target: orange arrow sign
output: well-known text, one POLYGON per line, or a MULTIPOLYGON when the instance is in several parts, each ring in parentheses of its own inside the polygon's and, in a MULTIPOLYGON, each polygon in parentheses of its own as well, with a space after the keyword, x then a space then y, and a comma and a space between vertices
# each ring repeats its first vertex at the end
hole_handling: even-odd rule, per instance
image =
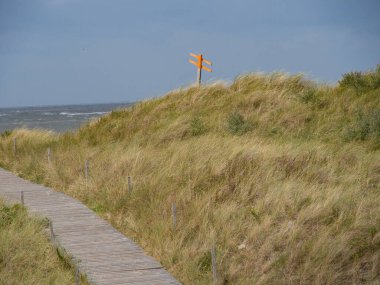
POLYGON ((202 66, 202 70, 203 69, 209 72, 213 72, 212 71, 210 68, 203 66, 202 66))
POLYGON ((199 65, 200 64, 192 60, 189 60, 189 62, 193 64, 199 68, 201 68, 201 66, 199 65))
POLYGON ((207 60, 203 59, 203 62, 211 66, 212 66, 212 62, 207 60))
POLYGON ((213 72, 212 71, 209 67, 203 66, 203 62, 211 66, 212 64, 212 62, 204 59, 202 54, 197 55, 193 53, 189 53, 191 54, 189 55, 197 59, 197 62, 193 60, 189 60, 189 62, 198 67, 198 75, 197 82, 199 87, 201 83, 201 74, 202 69, 203 69, 209 72, 213 72))

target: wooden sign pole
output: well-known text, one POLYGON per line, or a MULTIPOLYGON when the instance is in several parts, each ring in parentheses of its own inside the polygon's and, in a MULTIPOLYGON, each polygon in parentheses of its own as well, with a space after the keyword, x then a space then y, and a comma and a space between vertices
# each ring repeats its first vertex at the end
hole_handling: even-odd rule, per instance
POLYGON ((212 72, 212 70, 206 66, 203 66, 203 62, 207 64, 211 65, 213 64, 209 61, 204 59, 202 54, 197 55, 192 53, 189 55, 197 59, 197 61, 190 60, 188 61, 196 66, 197 66, 197 85, 199 88, 201 84, 202 70, 203 69, 209 72, 212 72))
POLYGON ((198 68, 197 80, 197 84, 199 88, 201 84, 201 79, 202 69, 200 68, 198 68))

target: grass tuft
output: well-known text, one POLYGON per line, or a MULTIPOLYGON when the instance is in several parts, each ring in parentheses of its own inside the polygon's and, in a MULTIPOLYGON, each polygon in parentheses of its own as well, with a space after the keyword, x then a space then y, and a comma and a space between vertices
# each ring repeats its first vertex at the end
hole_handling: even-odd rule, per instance
MULTIPOLYGON (((46 224, 43 220, 28 216, 26 209, 22 206, 17 204, 13 205, 9 205, 0 200, 0 284, 74 284, 75 270, 65 257, 52 246, 44 232, 46 224)), ((80 284, 88 284, 83 277, 80 284)))
POLYGON ((227 121, 228 125, 228 130, 231 134, 236 135, 241 135, 247 132, 252 129, 252 124, 250 123, 246 120, 244 118, 241 114, 236 111, 230 114, 227 121))

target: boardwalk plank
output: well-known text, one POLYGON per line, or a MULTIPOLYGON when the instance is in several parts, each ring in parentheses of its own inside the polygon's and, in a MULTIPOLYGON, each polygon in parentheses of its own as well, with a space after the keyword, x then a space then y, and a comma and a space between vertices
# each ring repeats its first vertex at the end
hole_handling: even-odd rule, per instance
POLYGON ((86 274, 90 283, 100 285, 108 285, 137 284, 142 285, 153 284, 158 285, 181 284, 165 270, 158 261, 144 253, 140 247, 115 229, 105 221, 100 218, 91 210, 78 201, 64 194, 43 186, 34 184, 18 177, 11 173, 0 168, 0 196, 11 202, 20 203, 22 190, 24 194, 24 203, 30 212, 47 218, 53 222, 54 240, 60 244, 77 264, 82 273, 86 274))

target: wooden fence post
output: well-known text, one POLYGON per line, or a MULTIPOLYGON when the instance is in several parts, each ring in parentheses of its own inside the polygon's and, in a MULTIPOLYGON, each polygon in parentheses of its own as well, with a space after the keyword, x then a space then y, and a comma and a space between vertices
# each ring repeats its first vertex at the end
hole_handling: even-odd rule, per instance
POLYGON ((128 193, 131 194, 132 190, 132 181, 130 176, 128 176, 128 193))
POLYGON ((87 159, 85 162, 85 175, 86 181, 88 179, 89 173, 89 162, 87 159))
POLYGON ((174 203, 172 203, 172 218, 173 230, 177 229, 176 228, 176 204, 174 203))
POLYGON ((79 276, 80 278, 79 273, 79 269, 77 266, 75 273, 75 285, 79 285, 79 276))
POLYGON ((214 244, 211 249, 211 256, 212 266, 213 282, 215 284, 217 284, 217 280, 218 278, 217 273, 216 256, 216 249, 214 244))
POLYGON ((21 203, 24 207, 24 191, 21 191, 21 203))
POLYGON ((53 229, 53 223, 50 219, 49 221, 50 233, 52 243, 55 243, 55 237, 53 229))
POLYGON ((51 149, 49 146, 47 150, 47 156, 48 162, 50 165, 51 161, 51 149))
POLYGON ((17 148, 17 139, 15 136, 13 139, 13 150, 14 154, 16 154, 17 148))

